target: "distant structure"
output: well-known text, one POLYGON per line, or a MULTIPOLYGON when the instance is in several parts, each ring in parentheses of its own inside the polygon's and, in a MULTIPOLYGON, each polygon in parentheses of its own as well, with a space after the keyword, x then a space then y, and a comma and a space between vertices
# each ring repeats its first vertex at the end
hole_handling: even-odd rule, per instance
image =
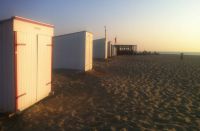
POLYGON ((112 41, 109 41, 108 44, 107 52, 109 53, 107 53, 108 57, 112 57, 117 55, 116 48, 114 44, 113 45, 112 41))
POLYGON ((137 45, 129 44, 119 44, 118 45, 117 38, 116 36, 114 41, 116 42, 112 45, 113 47, 113 51, 114 53, 112 54, 119 55, 133 55, 137 53, 137 45))
POLYGON ((104 26, 105 30, 105 37, 107 40, 107 28, 108 27, 104 26))
POLYGON ((183 57, 184 53, 181 53, 180 56, 180 60, 183 60, 183 57))
POLYGON ((117 37, 115 37, 115 44, 117 44, 117 37))
POLYGON ((114 57, 112 56, 117 56, 117 49, 115 45, 116 44, 112 44, 111 42, 111 56, 114 57))
POLYGON ((137 45, 133 45, 129 44, 130 45, 121 44, 117 44, 116 46, 115 44, 117 55, 133 55, 137 53, 137 45))
POLYGON ((112 49, 112 42, 110 40, 107 45, 107 55, 109 58, 112 57, 112 52, 110 51, 112 51, 111 47, 112 49))

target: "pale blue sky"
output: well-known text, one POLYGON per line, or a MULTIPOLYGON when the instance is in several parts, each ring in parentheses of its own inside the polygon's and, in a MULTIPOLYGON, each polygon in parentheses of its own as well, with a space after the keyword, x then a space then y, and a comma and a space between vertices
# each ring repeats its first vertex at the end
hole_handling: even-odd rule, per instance
POLYGON ((55 25, 55 35, 57 35, 74 32, 82 30, 87 30, 94 33, 94 38, 99 38, 104 36, 104 25, 106 25, 108 29, 108 35, 110 40, 113 40, 116 35, 120 43, 133 43, 138 44, 140 50, 163 51, 200 51, 200 0, 14 0, 0 0, 0 19, 8 18, 14 15, 25 17, 36 20, 53 24, 55 25))

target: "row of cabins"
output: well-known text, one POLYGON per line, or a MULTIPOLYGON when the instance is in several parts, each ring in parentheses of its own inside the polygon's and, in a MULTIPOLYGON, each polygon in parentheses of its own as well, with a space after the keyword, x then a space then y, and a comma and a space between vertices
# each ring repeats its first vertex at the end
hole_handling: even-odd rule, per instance
POLYGON ((51 91, 52 75, 52 68, 57 69, 76 69, 80 70, 85 71, 91 70, 93 65, 93 58, 98 58, 105 59, 109 57, 117 55, 121 50, 121 46, 115 45, 105 39, 99 39, 93 41, 93 34, 85 31, 69 34, 57 36, 54 37, 54 26, 49 24, 43 23, 20 17, 16 16, 6 20, 0 21, 0 113, 11 112, 16 112, 21 111, 27 108, 36 103, 42 99, 48 96, 51 91))

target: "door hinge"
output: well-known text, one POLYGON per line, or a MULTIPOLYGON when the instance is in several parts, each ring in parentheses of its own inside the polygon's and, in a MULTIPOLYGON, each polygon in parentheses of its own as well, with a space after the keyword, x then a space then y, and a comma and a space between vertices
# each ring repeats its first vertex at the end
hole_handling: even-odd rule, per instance
POLYGON ((26 93, 24 93, 20 95, 15 98, 17 99, 26 95, 26 93))
POLYGON ((15 45, 19 46, 26 46, 26 44, 24 43, 20 43, 15 45))
POLYGON ((47 85, 45 86, 50 85, 52 84, 52 82, 49 82, 45 84, 47 85))

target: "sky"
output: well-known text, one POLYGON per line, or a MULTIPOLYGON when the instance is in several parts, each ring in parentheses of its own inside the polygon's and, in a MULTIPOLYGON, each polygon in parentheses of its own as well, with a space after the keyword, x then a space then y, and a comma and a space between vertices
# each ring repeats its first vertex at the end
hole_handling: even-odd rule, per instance
POLYGON ((0 19, 8 18, 15 15, 55 25, 55 35, 65 34, 85 30, 93 33, 95 39, 104 37, 104 26, 106 25, 108 33, 108 39, 113 41, 116 36, 119 44, 137 44, 140 51, 146 50, 149 51, 171 51, 194 52, 200 52, 200 0, 0 0, 0 19))

